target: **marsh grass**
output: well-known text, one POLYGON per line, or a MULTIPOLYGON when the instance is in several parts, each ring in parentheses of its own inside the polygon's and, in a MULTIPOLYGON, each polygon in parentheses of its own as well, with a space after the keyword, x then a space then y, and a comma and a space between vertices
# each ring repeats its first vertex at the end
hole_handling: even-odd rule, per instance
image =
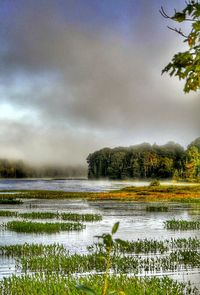
POLYGON ((30 212, 20 213, 12 211, 2 211, 4 210, 0 211, 0 217, 18 217, 26 219, 60 219, 70 221, 83 222, 93 222, 100 221, 102 220, 102 216, 99 214, 90 214, 86 213, 86 214, 73 213, 71 212, 63 213, 55 212, 57 213, 51 212, 30 212))
MULTIPOLYGON (((127 255, 112 255, 111 258, 112 263, 111 272, 118 274, 121 273, 128 274, 150 273, 154 273, 156 272, 161 273, 164 271, 179 271, 185 268, 200 268, 200 254, 198 251, 184 250, 178 250, 167 254, 167 256, 153 256, 147 257, 127 255)), ((94 253, 90 254, 82 255, 77 254, 71 255, 52 255, 21 257, 19 261, 19 264, 24 272, 30 271, 35 272, 54 273, 54 272, 66 274, 84 273, 93 272, 105 272, 107 268, 107 257, 106 253, 94 253)))
POLYGON ((17 191, 2 191, 1 198, 4 199, 4 198, 8 199, 8 195, 7 192, 13 192, 12 197, 19 198, 45 199, 75 199, 100 200, 136 201, 151 202, 165 202, 169 201, 174 202, 179 202, 200 204, 200 185, 180 185, 182 186, 174 185, 161 185, 159 186, 127 187, 120 190, 109 192, 101 192, 97 193, 87 192, 74 192, 52 191, 35 190, 27 191, 29 190, 17 191))
POLYGON ((22 221, 10 221, 4 226, 8 229, 19 233, 54 233, 62 231, 69 231, 76 230, 78 231, 84 229, 85 227, 86 226, 81 223, 46 223, 22 221))
POLYGON ((46 245, 40 244, 30 244, 24 243, 26 244, 19 245, 21 244, 13 245, 0 246, 0 254, 4 256, 11 257, 20 257, 25 256, 25 257, 29 256, 48 255, 62 255, 67 254, 67 252, 63 245, 55 244, 46 245))
POLYGON ((17 217, 17 212, 11 211, 0 211, 0 217, 17 217))
POLYGON ((196 230, 200 229, 200 221, 193 221, 183 220, 179 220, 171 219, 173 220, 168 220, 164 222, 164 225, 166 229, 171 230, 196 230))
POLYGON ((0 204, 16 205, 24 203, 21 201, 23 200, 16 199, 12 197, 8 198, 7 199, 8 193, 6 197, 5 194, 3 198, 1 195, 0 200, 0 204))
POLYGON ((156 205, 152 206, 148 205, 150 206, 146 206, 146 211, 149 212, 168 212, 169 211, 169 207, 165 206, 154 206, 156 205))
POLYGON ((54 219, 59 218, 59 214, 58 213, 48 212, 26 212, 24 213, 18 213, 18 216, 25 219, 54 219))
POLYGON ((70 213, 61 213, 60 215, 61 219, 66 220, 76 221, 89 222, 100 221, 102 220, 102 216, 98 214, 86 214, 70 213))
MULTIPOLYGON (((2 295, 12 295, 17 294, 30 295, 77 295, 94 294, 98 295, 102 294, 101 286, 103 285, 104 276, 91 275, 87 277, 79 278, 66 277, 58 275, 49 275, 45 276, 40 274, 34 274, 36 275, 12 276, 9 278, 4 278, 0 283, 0 290, 2 295), (95 290, 95 293, 84 292, 76 286, 82 286, 86 285, 95 290)), ((171 295, 197 295, 197 290, 189 284, 183 283, 179 283, 167 277, 161 278, 144 278, 130 277, 121 275, 119 276, 109 276, 108 280, 109 282, 109 293, 115 295, 164 295, 164 294, 171 295)))

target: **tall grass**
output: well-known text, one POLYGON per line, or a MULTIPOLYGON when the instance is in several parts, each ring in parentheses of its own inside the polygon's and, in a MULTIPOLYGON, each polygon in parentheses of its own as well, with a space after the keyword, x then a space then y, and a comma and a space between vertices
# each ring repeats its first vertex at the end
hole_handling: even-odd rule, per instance
MULTIPOLYGON (((129 241, 117 239, 116 238, 113 244, 113 249, 115 254, 126 254, 124 253, 131 254, 141 254, 158 253, 162 254, 170 251, 177 250, 188 250, 193 251, 200 250, 200 240, 196 237, 192 238, 182 238, 166 240, 161 241, 150 239, 152 240, 144 239, 139 239, 136 241, 129 241)), ((103 243, 99 242, 91 245, 87 247, 88 251, 92 253, 99 252, 104 252, 104 247, 103 243)))
MULTIPOLYGON (((131 273, 135 274, 147 272, 149 273, 168 271, 180 271, 184 268, 200 268, 200 254, 198 251, 184 250, 178 250, 167 254, 167 256, 155 256, 146 257, 130 255, 111 255, 112 266, 111 269, 113 273, 131 273)), ((31 271, 35 272, 40 271, 50 273, 55 272, 69 274, 77 273, 100 272, 105 272, 107 267, 107 253, 93 253, 83 255, 77 254, 71 255, 52 255, 36 256, 22 257, 19 261, 24 272, 31 271)))

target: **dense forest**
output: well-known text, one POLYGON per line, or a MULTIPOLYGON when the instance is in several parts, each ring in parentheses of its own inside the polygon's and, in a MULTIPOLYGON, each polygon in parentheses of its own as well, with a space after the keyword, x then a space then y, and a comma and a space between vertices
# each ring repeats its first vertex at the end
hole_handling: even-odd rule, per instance
POLYGON ((40 178, 44 177, 51 178, 73 178, 82 177, 86 176, 87 172, 85 167, 79 166, 74 167, 68 166, 64 167, 58 166, 51 166, 47 165, 39 167, 28 164, 20 160, 20 161, 4 159, 0 159, 0 178, 40 178))
POLYGON ((104 148, 89 155, 87 159, 88 167, 88 175, 89 179, 98 179, 102 178, 115 179, 131 179, 129 178, 138 179, 154 178, 163 179, 185 179, 193 181, 200 180, 200 138, 197 138, 185 149, 179 144, 172 142, 160 146, 156 144, 151 145, 147 143, 145 143, 128 147, 104 148))

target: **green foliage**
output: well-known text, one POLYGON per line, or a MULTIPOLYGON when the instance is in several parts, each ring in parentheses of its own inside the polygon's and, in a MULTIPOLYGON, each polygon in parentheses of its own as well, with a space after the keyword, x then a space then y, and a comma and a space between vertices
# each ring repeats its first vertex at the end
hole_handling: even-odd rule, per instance
POLYGON ((166 228, 166 229, 175 230, 193 230, 200 229, 200 221, 193 221, 181 220, 177 220, 173 219, 171 220, 167 220, 164 224, 166 228))
POLYGON ((196 91, 200 89, 200 4, 199 0, 194 0, 186 2, 186 7, 180 12, 175 12, 173 16, 168 16, 165 12, 163 8, 161 8, 161 13, 164 17, 172 20, 179 23, 183 23, 188 22, 191 30, 187 34, 183 33, 181 29, 179 29, 168 27, 171 29, 181 35, 185 39, 183 40, 188 46, 188 50, 184 52, 180 52, 174 55, 171 62, 163 69, 162 73, 168 72, 170 76, 177 76, 181 80, 183 79, 185 82, 184 91, 187 93, 191 91, 196 91))
MULTIPOLYGON (((113 226, 111 232, 111 234, 104 234, 98 238, 102 239, 104 248, 106 252, 106 256, 104 257, 105 256, 100 257, 103 262, 104 260, 105 264, 105 271, 103 284, 102 289, 102 295, 105 295, 110 294, 112 293, 108 293, 109 285, 109 273, 111 269, 112 263, 112 257, 111 257, 113 249, 114 249, 114 243, 113 236, 117 231, 119 227, 119 222, 116 222, 113 226)), ((95 290, 93 290, 89 288, 85 285, 79 285, 78 288, 85 292, 87 294, 96 294, 95 290)))
MULTIPOLYGON (((2 295, 41 295, 83 295, 90 294, 102 295, 101 287, 104 279, 102 275, 92 275, 88 277, 77 278, 61 276, 57 274, 46 275, 46 276, 39 274, 30 274, 32 275, 12 276, 8 278, 4 278, 0 283, 0 291, 2 295), (95 292, 91 291, 95 288, 95 292), (77 286, 77 281, 78 283, 78 289, 77 286), (85 287, 87 285, 90 287, 85 287)), ((109 276, 109 285, 113 287, 108 294, 119 295, 165 295, 163 294, 172 295, 197 295, 198 293, 197 289, 188 283, 180 283, 168 277, 158 278, 160 277, 146 277, 142 278, 125 276, 125 275, 118 276, 109 276)))
POLYGON ((26 219, 59 219, 71 221, 82 222, 91 222, 100 221, 102 220, 102 216, 99 214, 81 214, 69 212, 67 213, 63 213, 55 212, 57 213, 51 212, 29 212, 19 213, 15 211, 8 211, 0 210, 0 217, 18 217, 26 219))
POLYGON ((105 148, 90 154, 87 159, 88 165, 88 177, 91 179, 95 178, 100 179, 100 178, 119 179, 145 179, 152 178, 156 179, 151 182, 150 186, 158 186, 159 182, 158 179, 171 179, 177 180, 186 179, 190 181, 200 181, 200 138, 196 138, 188 147, 185 151, 180 145, 170 142, 161 146, 155 145, 157 144, 151 145, 146 143, 129 147, 123 147, 111 149, 105 148))
POLYGON ((191 146, 187 149, 186 154, 186 161, 185 168, 186 178, 191 180, 198 179, 200 178, 200 153, 197 147, 195 146, 191 146))
POLYGON ((13 198, 14 197, 4 198, 0 197, 0 204, 3 204, 16 205, 24 203, 20 200, 13 198))
POLYGON ((95 178, 124 179, 133 178, 137 179, 148 178, 169 178, 173 177, 174 170, 177 170, 180 174, 184 168, 184 149, 180 145, 170 142, 168 144, 161 146, 155 144, 151 146, 151 145, 146 143, 139 145, 132 146, 128 148, 118 148, 110 149, 106 148, 95 152, 89 155, 87 159, 88 165, 88 176, 90 179, 95 178))
POLYGON ((7 229, 17 232, 30 233, 53 233, 63 231, 82 230, 86 227, 82 224, 80 223, 46 223, 48 222, 43 223, 27 221, 10 221, 5 225, 7 229))

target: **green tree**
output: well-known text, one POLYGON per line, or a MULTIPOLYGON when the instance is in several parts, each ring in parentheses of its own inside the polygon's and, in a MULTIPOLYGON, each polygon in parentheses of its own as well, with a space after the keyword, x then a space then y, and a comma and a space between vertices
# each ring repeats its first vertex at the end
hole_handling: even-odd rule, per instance
POLYGON ((199 178, 200 176, 200 154, 197 147, 195 146, 190 146, 186 152, 186 165, 185 163, 186 169, 186 178, 193 180, 195 179, 195 180, 199 178))
POLYGON ((182 11, 178 12, 175 9, 175 13, 170 17, 161 6, 160 14, 164 17, 179 23, 183 23, 187 22, 189 25, 189 33, 185 33, 180 29, 169 27, 168 28, 176 32, 183 37, 183 42, 187 43, 189 49, 184 52, 180 52, 174 55, 171 62, 163 69, 162 73, 168 72, 170 76, 177 76, 181 80, 182 78, 185 82, 184 91, 187 93, 191 91, 196 91, 200 89, 200 4, 199 0, 194 0, 186 2, 186 7, 182 11))

